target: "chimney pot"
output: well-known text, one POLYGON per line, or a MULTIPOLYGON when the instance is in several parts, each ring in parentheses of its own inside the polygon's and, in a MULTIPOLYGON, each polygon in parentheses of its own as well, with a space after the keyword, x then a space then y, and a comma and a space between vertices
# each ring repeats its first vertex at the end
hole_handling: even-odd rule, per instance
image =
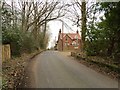
POLYGON ((76 33, 79 33, 77 29, 76 33))
POLYGON ((60 28, 59 33, 61 33, 61 29, 60 28))

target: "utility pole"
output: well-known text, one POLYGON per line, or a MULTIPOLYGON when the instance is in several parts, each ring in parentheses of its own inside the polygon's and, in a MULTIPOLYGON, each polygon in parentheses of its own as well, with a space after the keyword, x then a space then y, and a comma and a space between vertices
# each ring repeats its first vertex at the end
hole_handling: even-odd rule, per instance
POLYGON ((64 22, 62 20, 62 52, 63 50, 63 34, 64 26, 64 22))
POLYGON ((63 47, 64 46, 63 43, 63 38, 64 26, 64 21, 60 19, 57 19, 62 22, 62 32, 61 30, 62 37, 62 52, 64 48, 63 47))

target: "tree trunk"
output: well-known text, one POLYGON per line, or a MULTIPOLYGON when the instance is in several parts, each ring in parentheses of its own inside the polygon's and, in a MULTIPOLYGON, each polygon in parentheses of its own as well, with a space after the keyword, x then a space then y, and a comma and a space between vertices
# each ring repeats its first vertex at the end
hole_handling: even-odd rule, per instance
POLYGON ((25 2, 22 2, 22 27, 21 28, 24 33, 25 31, 25 2))
POLYGON ((114 48, 114 45, 115 41, 113 37, 110 41, 109 45, 108 46, 107 55, 110 56, 111 56, 114 48))
POLYGON ((85 44, 86 30, 87 29, 86 22, 87 22, 86 15, 86 4, 85 0, 83 0, 81 7, 82 19, 82 30, 81 34, 82 38, 81 37, 82 41, 81 50, 83 52, 85 48, 85 44))
POLYGON ((12 0, 11 4, 12 8, 12 14, 13 18, 12 23, 12 28, 14 29, 15 28, 15 24, 14 17, 15 17, 14 12, 14 0, 12 0))
MULTIPOLYGON (((37 23, 38 25, 38 20, 34 23, 33 35, 36 41, 38 40, 38 36, 37 38, 38 34, 38 28, 37 23)), ((34 20, 36 20, 37 18, 37 3, 35 3, 34 5, 33 3, 34 11, 34 20)))

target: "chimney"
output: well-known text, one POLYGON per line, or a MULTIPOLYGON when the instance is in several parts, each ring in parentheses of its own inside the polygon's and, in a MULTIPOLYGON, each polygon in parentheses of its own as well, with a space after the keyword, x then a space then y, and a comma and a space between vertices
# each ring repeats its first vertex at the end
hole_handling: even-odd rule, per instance
POLYGON ((77 29, 76 33, 78 34, 79 33, 77 29))
POLYGON ((61 33, 61 29, 60 28, 59 33, 61 33))

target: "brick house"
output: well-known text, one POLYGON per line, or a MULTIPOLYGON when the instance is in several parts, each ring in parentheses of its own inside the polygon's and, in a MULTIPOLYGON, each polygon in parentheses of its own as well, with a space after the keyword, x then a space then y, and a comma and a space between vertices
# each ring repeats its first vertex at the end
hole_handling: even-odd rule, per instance
POLYGON ((61 51, 64 50, 64 51, 69 50, 76 50, 80 49, 81 42, 81 38, 77 30, 76 33, 61 33, 61 29, 60 29, 58 37, 57 45, 56 46, 57 50, 61 51))

